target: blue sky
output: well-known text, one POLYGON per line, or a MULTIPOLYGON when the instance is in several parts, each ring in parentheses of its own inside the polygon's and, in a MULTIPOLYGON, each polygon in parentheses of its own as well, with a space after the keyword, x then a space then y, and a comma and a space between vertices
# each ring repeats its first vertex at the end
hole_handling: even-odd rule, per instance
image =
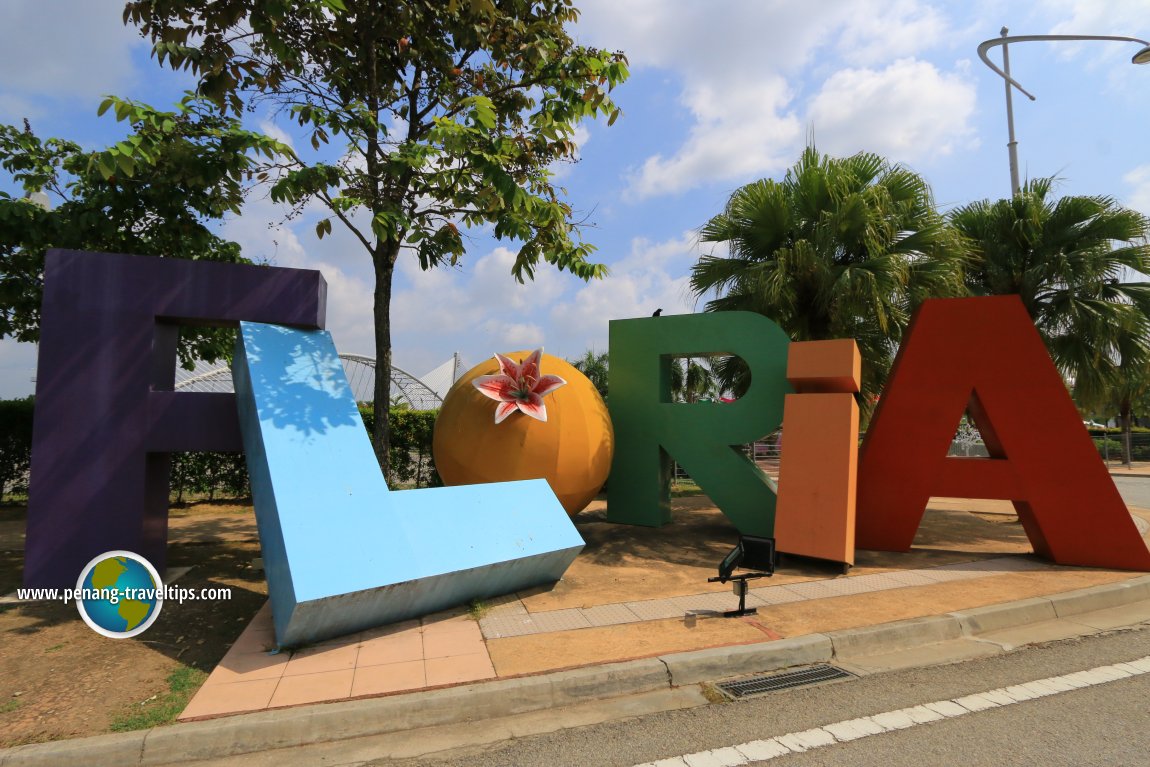
MULTIPOLYGON (((781 177, 810 138, 827 154, 876 151, 925 175, 941 208, 1009 195, 1003 82, 976 57, 976 46, 1008 26, 1012 34, 1104 34, 1150 38, 1150 0, 1067 0, 939 2, 920 0, 673 0, 582 0, 578 40, 628 53, 633 77, 614 93, 625 114, 612 128, 596 122, 580 128, 581 161, 557 169, 574 208, 595 225, 584 233, 612 275, 592 285, 544 268, 533 283, 518 286, 509 275, 513 246, 474 231, 461 267, 421 273, 411 257, 401 261, 393 302, 394 362, 420 376, 458 351, 469 365, 494 353, 542 345, 551 353, 573 358, 589 348, 606 351, 609 319, 698 311, 702 305, 687 291, 687 273, 701 251, 694 234, 739 186, 761 177, 781 177)), ((1058 175, 1062 194, 1106 194, 1150 215, 1150 98, 1150 66, 1131 66, 1135 43, 1027 43, 1011 46, 1012 73, 1038 100, 1015 96, 1015 119, 1023 177, 1058 175)), ((110 93, 168 107, 190 83, 186 76, 159 69, 135 31, 120 25, 120 0, 5 0, 0 5, 0 121, 17 124, 27 116, 40 136, 61 136, 96 148, 123 136, 123 126, 95 114, 101 97, 110 93)), ((314 212, 284 224, 283 211, 258 195, 220 233, 242 244, 246 256, 282 266, 320 268, 329 282, 329 326, 341 351, 371 354, 371 267, 364 251, 338 227, 321 242, 314 237, 314 212)), ((0 340, 0 398, 32 393, 36 348, 0 340)), ((251 122, 269 131, 286 129, 257 114, 251 122)), ((0 171, 0 189, 14 190, 0 171)))

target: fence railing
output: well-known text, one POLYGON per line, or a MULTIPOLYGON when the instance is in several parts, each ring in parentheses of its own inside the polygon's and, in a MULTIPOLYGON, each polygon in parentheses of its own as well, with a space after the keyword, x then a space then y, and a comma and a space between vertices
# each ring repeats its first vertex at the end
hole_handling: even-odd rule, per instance
MULTIPOLYGON (((755 442, 741 446, 742 452, 764 470, 776 478, 783 453, 783 442, 780 431, 755 442)), ((1102 460, 1108 465, 1121 465, 1125 462, 1124 437, 1120 430, 1092 432, 1091 438, 1102 460)), ((986 457, 990 454, 977 431, 964 425, 960 428, 948 451, 948 457, 986 457)), ((1137 431, 1130 434, 1130 457, 1132 462, 1150 462, 1150 431, 1137 431)), ((677 461, 674 465, 674 478, 679 479, 691 479, 688 473, 677 461)), ((860 445, 865 437, 865 432, 859 436, 860 445)))

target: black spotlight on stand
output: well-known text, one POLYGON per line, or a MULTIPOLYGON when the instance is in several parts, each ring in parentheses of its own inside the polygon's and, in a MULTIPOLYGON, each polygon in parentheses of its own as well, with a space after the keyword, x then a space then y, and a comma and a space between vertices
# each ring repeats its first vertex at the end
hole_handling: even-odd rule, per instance
POLYGON ((739 598, 739 606, 737 610, 723 612, 724 617, 735 617, 757 613, 757 608, 746 608, 747 580, 772 576, 776 567, 777 557, 774 538, 741 535, 738 544, 720 563, 718 569, 719 575, 708 579, 708 582, 733 583, 732 590, 739 598), (736 569, 750 570, 754 572, 733 575, 736 569))

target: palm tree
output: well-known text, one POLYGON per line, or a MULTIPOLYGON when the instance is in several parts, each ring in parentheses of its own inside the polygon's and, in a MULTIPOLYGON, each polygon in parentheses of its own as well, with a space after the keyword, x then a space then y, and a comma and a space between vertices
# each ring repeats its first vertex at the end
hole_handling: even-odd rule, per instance
POLYGON ((602 397, 606 399, 608 392, 608 375, 609 353, 597 353, 592 349, 588 349, 582 358, 568 361, 588 378, 602 397))
MULTIPOLYGON (((692 269, 691 286, 697 295, 716 294, 705 306, 707 311, 750 310, 771 318, 794 340, 856 339, 862 353, 864 406, 874 400, 888 372, 893 356, 914 307, 926 297, 962 295, 961 266, 964 246, 934 208, 931 191, 922 177, 873 153, 860 153, 847 158, 825 157, 809 146, 781 181, 762 179, 736 190, 723 211, 702 227, 700 241, 727 244, 729 253, 704 254, 692 269)), ((740 395, 749 383, 745 366, 734 357, 714 364, 722 387, 740 395)))
POLYGON ((717 396, 716 378, 708 367, 689 359, 677 360, 672 360, 671 369, 671 386, 673 398, 681 402, 694 403, 701 399, 717 396))
POLYGON ((1102 391, 1086 397, 1075 387, 1074 395, 1079 404, 1095 411, 1116 414, 1122 431, 1122 461, 1128 468, 1132 462, 1132 430, 1135 413, 1148 414, 1148 398, 1150 394, 1150 366, 1144 362, 1139 364, 1128 362, 1131 356, 1143 357, 1137 349, 1132 347, 1133 336, 1127 334, 1119 346, 1118 372, 1116 380, 1102 391))
POLYGON ((1129 397, 1121 396, 1121 389, 1130 388, 1130 374, 1150 362, 1150 283, 1124 281, 1131 272, 1150 274, 1150 220, 1140 213, 1119 206, 1113 198, 1102 196, 1070 196, 1053 199, 1053 178, 1030 180, 1015 197, 993 201, 983 200, 954 209, 948 219, 969 244, 970 256, 965 278, 967 288, 975 295, 1017 294, 1026 308, 1058 369, 1072 382, 1078 403, 1089 406, 1110 400, 1127 403, 1120 414, 1125 425, 1130 423, 1129 397))

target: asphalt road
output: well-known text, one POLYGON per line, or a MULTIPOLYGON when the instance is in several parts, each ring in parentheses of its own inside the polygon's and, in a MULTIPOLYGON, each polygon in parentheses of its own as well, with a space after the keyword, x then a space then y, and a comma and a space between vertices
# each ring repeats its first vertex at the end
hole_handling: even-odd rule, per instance
MULTIPOLYGON (((1150 476, 1114 476, 1114 481, 1125 502, 1129 505, 1141 508, 1150 509, 1150 476)), ((1147 761, 1150 763, 1150 756, 1147 761)))
MULTIPOLYGON (((623 767, 780 736, 851 719, 1150 656, 1150 625, 1131 630, 1026 648, 1007 654, 957 664, 899 671, 773 693, 738 702, 717 704, 507 741, 484 749, 400 762, 377 762, 422 767, 564 767, 623 767)), ((771 765, 849 765, 881 767, 1040 765, 1150 765, 1150 678, 1149 674, 1068 692, 773 759, 771 765)), ((693 758, 698 765, 723 763, 693 758)))

